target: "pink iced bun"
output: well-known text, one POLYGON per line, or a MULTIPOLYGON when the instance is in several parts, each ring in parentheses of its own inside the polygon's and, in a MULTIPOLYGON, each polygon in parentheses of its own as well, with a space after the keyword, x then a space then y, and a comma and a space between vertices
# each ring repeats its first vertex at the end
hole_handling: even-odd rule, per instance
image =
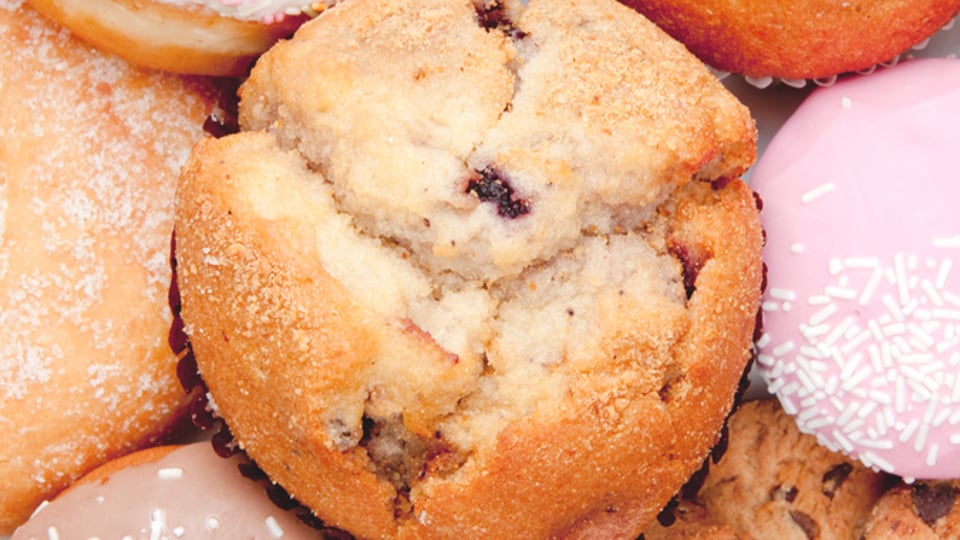
POLYGON ((285 540, 330 538, 322 532, 309 526, 293 513, 282 509, 271 501, 261 483, 244 476, 242 467, 250 467, 250 463, 240 456, 224 459, 215 454, 207 442, 179 446, 157 447, 135 453, 111 462, 95 470, 52 501, 39 507, 30 520, 15 531, 10 540, 89 539, 214 539, 285 540))
POLYGON ((758 368, 787 411, 795 415, 802 431, 815 433, 823 444, 861 459, 866 465, 908 478, 960 478, 960 152, 960 61, 951 59, 912 60, 868 77, 844 79, 832 87, 816 89, 778 132, 753 172, 751 186, 764 198, 764 223, 768 237, 765 256, 769 271, 764 303, 765 332, 759 341, 758 368))
POLYGON ((314 16, 333 4, 335 0, 25 0, 32 6, 99 48, 139 65, 170 72, 219 76, 242 76, 260 54, 280 39, 289 36, 306 18, 314 16))

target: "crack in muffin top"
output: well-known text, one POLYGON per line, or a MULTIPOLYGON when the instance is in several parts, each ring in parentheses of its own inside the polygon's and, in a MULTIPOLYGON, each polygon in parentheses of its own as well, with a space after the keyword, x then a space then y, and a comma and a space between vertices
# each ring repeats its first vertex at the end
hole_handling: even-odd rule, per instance
POLYGON ((474 5, 464 2, 420 2, 415 9, 392 2, 339 6, 325 15, 325 24, 308 26, 264 61, 244 88, 240 120, 243 129, 271 131, 285 148, 295 148, 333 187, 338 203, 366 233, 409 249, 426 269, 489 282, 513 276, 574 246, 583 233, 606 234, 632 229, 650 218, 650 211, 676 187, 693 179, 736 178, 753 159, 753 141, 740 136, 753 128, 727 113, 735 98, 698 91, 720 85, 706 69, 657 61, 683 47, 670 39, 640 47, 630 35, 631 28, 609 14, 602 16, 549 3, 474 5), (471 185, 492 170, 513 196, 504 205, 483 197, 471 185), (281 69, 279 63, 298 66, 296 72, 281 69))

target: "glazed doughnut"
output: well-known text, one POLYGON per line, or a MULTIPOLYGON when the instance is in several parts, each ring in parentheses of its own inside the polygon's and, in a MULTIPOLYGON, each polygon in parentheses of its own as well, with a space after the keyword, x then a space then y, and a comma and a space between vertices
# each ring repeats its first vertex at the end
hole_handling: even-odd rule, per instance
POLYGON ((159 446, 133 453, 109 462, 87 474, 51 501, 39 507, 27 522, 15 531, 10 540, 47 540, 51 538, 92 538, 117 539, 126 538, 189 539, 240 538, 255 540, 330 538, 308 525, 292 512, 279 508, 268 496, 269 484, 257 480, 260 476, 254 465, 240 455, 224 459, 214 453, 209 444, 198 442, 179 446, 159 446))
POLYGON ((754 160, 756 130, 748 112, 695 57, 641 16, 610 0, 532 0, 525 6, 507 2, 350 0, 316 18, 262 56, 241 89, 240 133, 199 143, 180 179, 176 205, 177 267, 184 321, 199 369, 216 409, 240 445, 267 473, 324 522, 362 538, 635 538, 700 464, 717 440, 749 357, 759 301, 762 235, 755 198, 738 177, 754 160))
POLYGON ((954 204, 960 194, 955 157, 960 135, 948 119, 960 118, 960 61, 953 59, 910 60, 868 77, 844 79, 832 87, 815 89, 775 136, 752 174, 751 185, 763 197, 769 286, 764 299, 765 334, 760 341, 758 366, 769 386, 804 431, 814 433, 828 447, 849 453, 873 467, 908 478, 960 478, 960 275, 960 228, 954 204))
POLYGON ((257 57, 279 39, 287 37, 306 19, 333 4, 332 0, 25 0, 38 10, 103 50, 119 56, 133 63, 151 68, 180 73, 220 76, 243 76, 257 57))
POLYGON ((187 400, 175 377, 176 359, 166 343, 172 316, 166 302, 171 276, 169 257, 176 178, 191 146, 203 136, 203 123, 217 103, 217 89, 211 83, 138 69, 90 48, 20 2, 1 2, 0 11, 0 103, 0 237, 0 324, 6 333, 0 359, 0 422, 7 436, 0 450, 0 535, 7 534, 45 498, 54 494, 82 473, 111 457, 157 441, 182 419, 187 400))
POLYGON ((955 0, 773 0, 744 2, 731 0, 621 0, 658 24, 708 64, 719 70, 741 74, 758 79, 772 77, 789 80, 828 79, 839 74, 869 69, 880 63, 887 62, 925 40, 950 22, 960 9, 960 3, 955 0))

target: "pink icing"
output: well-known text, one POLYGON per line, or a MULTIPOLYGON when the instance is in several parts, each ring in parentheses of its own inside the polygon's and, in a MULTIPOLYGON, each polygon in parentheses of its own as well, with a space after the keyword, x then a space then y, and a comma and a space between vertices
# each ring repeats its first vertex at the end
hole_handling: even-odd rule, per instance
POLYGON ((759 341, 758 370, 803 431, 816 434, 821 443, 859 458, 867 465, 908 478, 960 478, 960 213, 960 61, 951 59, 912 60, 868 76, 842 80, 834 86, 815 90, 774 137, 752 174, 751 185, 764 199, 763 221, 769 238, 764 255, 770 271, 763 305, 765 333, 759 341))
POLYGON ((225 460, 215 454, 209 443, 199 442, 179 447, 157 461, 125 468, 115 473, 104 483, 92 482, 76 485, 36 511, 29 521, 15 531, 11 540, 94 539, 119 539, 128 538, 164 540, 187 539, 316 540, 328 537, 302 523, 293 513, 282 510, 270 501, 262 485, 243 476, 237 466, 248 461, 238 455, 225 460))

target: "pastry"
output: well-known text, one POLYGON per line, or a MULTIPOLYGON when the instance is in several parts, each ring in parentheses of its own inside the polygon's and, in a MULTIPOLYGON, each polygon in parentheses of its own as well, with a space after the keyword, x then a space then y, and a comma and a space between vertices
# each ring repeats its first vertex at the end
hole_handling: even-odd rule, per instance
POLYGON ((332 5, 332 0, 40 0, 25 0, 32 6, 99 48, 141 66, 180 73, 239 77, 245 75, 255 58, 278 40, 289 36, 305 20, 332 5))
POLYGON ((960 143, 960 136, 945 119, 960 116, 960 61, 953 59, 911 60, 870 76, 850 78, 813 92, 779 131, 752 172, 751 185, 764 200, 763 221, 768 241, 763 254, 770 271, 763 305, 765 334, 759 340, 758 370, 803 431, 814 434, 831 449, 848 453, 871 467, 908 478, 960 478, 960 440, 956 435, 960 418, 960 275, 960 231, 952 202, 960 193, 953 153, 960 143))
POLYGON ((177 260, 183 320, 214 409, 226 422, 239 445, 275 480, 326 523, 364 538, 551 537, 634 538, 700 464, 717 440, 750 352, 761 283, 761 233, 755 198, 738 176, 753 162, 756 133, 751 117, 699 60, 645 19, 611 1, 535 0, 522 4, 435 0, 410 5, 382 0, 351 0, 323 13, 262 56, 240 91, 240 133, 198 144, 180 181, 176 207, 177 260))
POLYGON ((814 437, 799 432, 792 418, 785 414, 776 399, 745 402, 732 417, 729 424, 730 434, 727 450, 719 462, 710 466, 710 470, 697 496, 713 517, 758 538, 856 538, 872 506, 888 485, 887 477, 875 473, 856 461, 819 445, 814 437))
POLYGON ((677 510, 677 522, 668 526, 653 525, 644 535, 647 540, 695 537, 708 533, 717 538, 840 539, 859 538, 875 503, 893 482, 887 475, 874 472, 857 461, 820 445, 814 436, 801 433, 790 416, 786 414, 774 398, 744 402, 730 419, 728 446, 722 458, 708 465, 707 473, 699 486, 681 500, 677 510))
POLYGON ((172 316, 166 302, 171 273, 168 264, 176 178, 191 146, 204 136, 203 122, 216 107, 219 89, 209 81, 183 78, 137 69, 118 59, 105 57, 19 2, 0 2, 0 111, 0 251, 0 323, 6 331, 0 366, 0 422, 8 436, 0 451, 0 535, 9 533, 39 504, 91 468, 112 457, 161 440, 180 424, 188 399, 176 381, 176 360, 166 341, 172 316))
POLYGON ((706 62, 718 70, 742 74, 755 79, 776 78, 789 80, 822 79, 832 80, 838 74, 871 69, 878 64, 890 61, 924 41, 954 19, 960 7, 956 0, 854 0, 839 2, 831 0, 785 0, 742 2, 727 0, 621 0, 658 24, 706 62))
POLYGON ((189 539, 242 538, 256 540, 329 538, 319 530, 312 528, 296 515, 277 506, 268 496, 269 483, 263 481, 255 465, 239 455, 224 459, 214 453, 207 442, 197 442, 192 444, 155 447, 124 456, 93 470, 51 501, 42 505, 25 524, 15 531, 10 540, 47 540, 51 538, 124 538, 189 539))

